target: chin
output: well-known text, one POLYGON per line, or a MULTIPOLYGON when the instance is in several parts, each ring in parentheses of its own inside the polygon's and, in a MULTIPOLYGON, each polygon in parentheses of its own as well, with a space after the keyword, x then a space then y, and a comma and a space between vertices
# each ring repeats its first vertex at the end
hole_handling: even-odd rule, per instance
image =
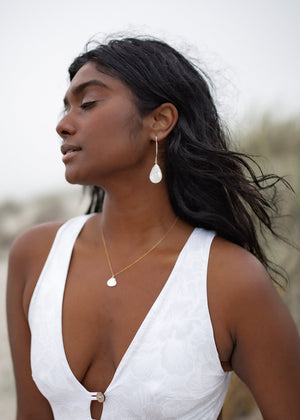
POLYGON ((65 174, 65 178, 68 183, 74 185, 92 185, 85 180, 87 179, 85 179, 77 173, 75 173, 66 169, 65 174))
POLYGON ((66 166, 65 171, 65 178, 68 183, 73 185, 92 186, 96 185, 101 187, 102 189, 102 185, 106 182, 104 182, 104 178, 105 178, 103 174, 95 171, 92 171, 89 167, 89 169, 82 170, 85 169, 83 167, 79 168, 78 166, 76 167, 66 166))

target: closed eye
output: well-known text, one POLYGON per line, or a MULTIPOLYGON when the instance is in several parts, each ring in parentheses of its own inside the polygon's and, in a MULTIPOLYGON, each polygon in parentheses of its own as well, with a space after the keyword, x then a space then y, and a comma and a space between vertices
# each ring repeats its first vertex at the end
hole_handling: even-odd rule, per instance
POLYGON ((84 110, 89 108, 93 106, 97 101, 88 101, 90 102, 85 102, 80 105, 80 108, 84 110))

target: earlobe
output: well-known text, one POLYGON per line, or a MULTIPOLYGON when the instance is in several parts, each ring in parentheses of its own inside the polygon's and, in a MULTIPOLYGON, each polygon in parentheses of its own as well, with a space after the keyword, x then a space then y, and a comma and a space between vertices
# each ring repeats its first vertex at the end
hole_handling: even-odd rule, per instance
POLYGON ((178 119, 178 112, 176 107, 171 103, 164 103, 154 110, 152 114, 152 128, 158 135, 158 141, 162 140, 167 137, 172 130, 176 124, 178 119))

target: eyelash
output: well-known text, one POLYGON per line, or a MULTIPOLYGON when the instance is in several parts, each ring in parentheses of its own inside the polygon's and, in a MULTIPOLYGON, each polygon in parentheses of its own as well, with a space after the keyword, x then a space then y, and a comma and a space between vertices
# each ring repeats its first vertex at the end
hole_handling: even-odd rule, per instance
POLYGON ((97 101, 88 101, 90 102, 86 102, 80 105, 80 108, 84 110, 85 110, 93 106, 96 102, 97 101))

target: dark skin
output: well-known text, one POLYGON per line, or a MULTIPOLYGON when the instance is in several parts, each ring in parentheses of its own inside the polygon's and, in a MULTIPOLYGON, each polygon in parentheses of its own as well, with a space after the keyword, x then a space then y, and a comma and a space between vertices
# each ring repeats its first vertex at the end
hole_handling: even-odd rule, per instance
MULTIPOLYGON (((105 392, 121 359, 146 315, 165 283, 182 248, 193 230, 191 226, 179 220, 163 242, 145 258, 118 276, 118 286, 112 289, 105 285, 111 275, 101 239, 100 223, 103 229, 115 273, 140 256, 164 235, 175 219, 164 181, 156 185, 150 183, 148 176, 153 163, 155 150, 153 140, 157 134, 161 146, 176 123, 178 117, 176 108, 171 104, 164 104, 145 117, 140 117, 129 89, 118 80, 98 72, 92 64, 87 64, 76 74, 66 95, 67 113, 56 129, 66 143, 79 149, 65 158, 67 181, 84 185, 101 185, 106 191, 103 213, 91 217, 84 227, 75 244, 67 280, 63 306, 63 339, 67 360, 76 378, 87 390, 105 392), (104 86, 91 85, 79 90, 78 86, 92 80, 99 80, 104 86), (81 104, 96 102, 85 110, 81 104)), ((265 419, 300 419, 300 342, 296 328, 264 268, 251 254, 234 244, 217 237, 212 244, 208 268, 208 301, 217 350, 224 370, 234 370, 250 388, 265 419)), ((18 238, 12 247, 8 274, 7 309, 10 340, 16 380, 18 405, 17 420, 53 420, 51 407, 32 381, 30 365, 30 333, 28 325, 28 312, 31 296, 60 224, 52 223, 33 228, 18 238)), ((91 417, 100 419, 102 407, 98 402, 91 405, 91 417)))

